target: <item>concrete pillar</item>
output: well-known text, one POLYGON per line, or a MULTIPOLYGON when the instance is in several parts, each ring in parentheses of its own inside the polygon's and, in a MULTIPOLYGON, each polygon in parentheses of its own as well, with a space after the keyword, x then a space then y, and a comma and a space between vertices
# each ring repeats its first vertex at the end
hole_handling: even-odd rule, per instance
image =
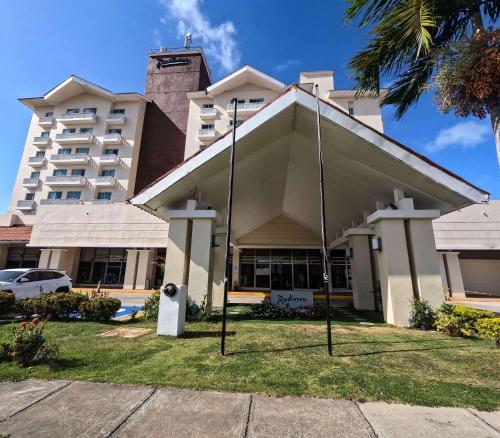
POLYGON ((446 252, 444 254, 445 268, 447 277, 447 281, 450 292, 451 297, 466 297, 465 290, 459 260, 459 252, 446 252))
POLYGON ((0 246, 0 270, 3 269, 5 269, 7 263, 9 248, 9 246, 0 246))
POLYGON ((444 253, 438 252, 437 254, 438 258, 439 272, 440 270, 441 279, 443 287, 443 289, 445 292, 445 296, 448 297, 450 296, 450 293, 448 289, 449 287, 447 277, 445 264, 444 257, 445 257, 444 253))
POLYGON ((187 285, 189 276, 189 265, 191 241, 191 222, 186 218, 171 218, 169 222, 168 241, 166 254, 165 269, 164 283, 173 283, 177 285, 187 285))
POLYGON ((212 243, 213 223, 212 219, 202 218, 204 219, 192 219, 192 230, 190 260, 189 269, 188 294, 191 299, 198 304, 204 300, 209 307, 212 299, 211 293, 212 271, 212 243))
MULTIPOLYGON (((223 304, 224 286, 225 255, 225 248, 223 244, 215 248, 213 248, 213 252, 212 256, 213 262, 212 277, 213 275, 212 284, 212 307, 222 308, 223 304)), ((222 243, 225 240, 221 238, 222 243)))
POLYGON ((79 260, 80 248, 53 248, 48 250, 51 251, 50 257, 47 268, 61 270, 66 272, 70 277, 74 279, 76 277, 78 264, 79 260))
POLYGON ((38 268, 45 269, 49 268, 52 251, 49 247, 45 249, 41 249, 40 252, 40 256, 38 266, 38 268))
POLYGON ((410 258, 410 262, 412 265, 414 285, 417 289, 419 298, 428 301, 432 308, 437 308, 444 302, 445 297, 439 265, 432 223, 431 219, 409 219, 406 225, 407 239, 409 244, 410 258))
POLYGON ((384 320, 388 323, 398 326, 408 326, 409 316, 411 308, 411 302, 413 298, 413 288, 406 239, 404 220, 388 219, 384 219, 376 222, 375 227, 375 233, 382 239, 382 251, 376 251, 377 262, 379 270, 379 274, 383 306, 384 320))
POLYGON ((139 250, 138 253, 137 268, 135 282, 133 289, 146 290, 151 288, 151 282, 153 270, 154 250, 139 250))
POLYGON ((135 287, 137 271, 137 267, 139 256, 139 250, 133 249, 127 249, 127 259, 125 269, 123 289, 134 289, 135 287))
POLYGON ((239 286, 240 260, 240 256, 241 250, 233 246, 232 251, 232 283, 231 287, 234 291, 235 287, 235 286, 239 286))
POLYGON ((360 310, 375 310, 374 295, 374 290, 372 270, 370 254, 370 243, 369 239, 373 232, 371 229, 365 229, 364 234, 362 229, 349 230, 344 234, 349 240, 349 246, 352 251, 352 256, 350 261, 352 278, 353 302, 354 308, 360 310))

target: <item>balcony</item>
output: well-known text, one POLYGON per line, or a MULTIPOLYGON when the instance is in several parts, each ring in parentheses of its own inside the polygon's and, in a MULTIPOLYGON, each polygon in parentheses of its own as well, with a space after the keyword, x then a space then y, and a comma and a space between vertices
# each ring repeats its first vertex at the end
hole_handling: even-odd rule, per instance
POLYGON ((90 159, 88 155, 84 153, 77 153, 75 154, 57 154, 51 155, 50 160, 51 163, 75 164, 84 163, 88 163, 90 159))
MULTIPOLYGON (((246 103, 238 104, 237 108, 237 112, 239 115, 250 114, 251 114, 259 110, 265 106, 266 105, 265 101, 260 103, 246 103)), ((227 107, 227 111, 229 114, 234 113, 234 104, 228 104, 227 107)))
POLYGON ((101 176, 96 178, 94 182, 94 186, 99 187, 114 187, 116 184, 116 178, 113 176, 101 176))
POLYGON ((29 157, 28 160, 28 164, 32 167, 40 167, 44 165, 45 161, 45 157, 43 156, 36 156, 32 157, 29 157))
POLYGON ((76 204, 81 204, 82 202, 81 200, 77 199, 42 199, 40 202, 41 205, 57 205, 76 204))
POLYGON ((111 113, 106 116, 106 123, 109 125, 123 125, 125 122, 125 118, 124 114, 119 113, 115 114, 111 113))
POLYGON ((51 127, 53 123, 54 119, 53 115, 48 117, 40 117, 38 123, 39 126, 44 127, 51 127))
POLYGON ((114 165, 119 164, 120 160, 120 158, 115 154, 106 154, 100 156, 99 161, 101 165, 114 165))
POLYGON ((200 118, 203 119, 214 119, 217 115, 217 110, 214 108, 201 108, 200 111, 200 118))
POLYGON ((115 133, 108 133, 110 134, 105 134, 103 137, 102 143, 105 144, 111 144, 115 145, 122 144, 123 142, 123 138, 121 134, 115 133))
POLYGON ((16 208, 17 210, 26 211, 30 211, 35 209, 36 204, 34 200, 20 200, 18 201, 17 202, 16 208))
POLYGON ((211 129, 200 129, 198 135, 199 139, 202 140, 212 140, 216 138, 217 138, 217 132, 213 128, 211 129))
POLYGON ((81 176, 48 176, 45 180, 45 184, 51 186, 81 186, 85 185, 86 178, 81 176))
POLYGON ((51 142, 51 141, 50 137, 46 136, 40 136, 34 138, 32 144, 38 146, 48 146, 51 142))
POLYGON ((97 119, 96 114, 94 113, 66 113, 57 115, 55 119, 65 125, 76 124, 95 124, 97 119))
POLYGON ((55 139, 58 143, 62 144, 71 143, 75 144, 76 143, 94 143, 94 137, 92 133, 61 133, 56 135, 55 139))
POLYGON ((28 188, 37 188, 40 180, 39 177, 36 177, 32 178, 24 178, 22 184, 23 187, 28 188))

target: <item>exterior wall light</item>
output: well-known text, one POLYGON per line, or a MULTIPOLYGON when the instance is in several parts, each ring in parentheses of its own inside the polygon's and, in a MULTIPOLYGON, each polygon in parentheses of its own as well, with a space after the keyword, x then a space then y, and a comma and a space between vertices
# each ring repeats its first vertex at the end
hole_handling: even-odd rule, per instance
POLYGON ((349 258, 353 258, 354 254, 353 256, 353 248, 350 247, 346 249, 346 257, 349 258))
POLYGON ((371 239, 371 246, 372 250, 381 252, 382 250, 382 241, 380 237, 374 236, 371 239))

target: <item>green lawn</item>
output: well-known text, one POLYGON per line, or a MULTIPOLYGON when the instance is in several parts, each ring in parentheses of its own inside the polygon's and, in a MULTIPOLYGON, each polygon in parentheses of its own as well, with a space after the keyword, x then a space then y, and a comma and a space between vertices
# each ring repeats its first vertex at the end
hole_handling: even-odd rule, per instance
MULTIPOLYGON (((72 379, 231 391, 254 392, 277 395, 300 395, 349 398, 357 400, 382 400, 434 406, 470 406, 485 410, 499 409, 500 405, 500 352, 492 342, 451 338, 435 333, 392 328, 379 323, 373 326, 360 326, 358 322, 335 321, 333 358, 327 356, 324 323, 307 321, 264 321, 246 320, 242 316, 240 320, 230 320, 228 325, 227 356, 223 358, 219 356, 219 339, 220 322, 188 323, 186 337, 179 339, 155 336, 155 322, 101 324, 86 322, 49 322, 47 332, 48 341, 59 343, 61 353, 58 362, 52 366, 42 365, 23 370, 12 363, 0 363, 0 381, 29 378, 72 379), (133 339, 100 337, 96 335, 119 326, 154 328, 152 333, 133 339)), ((11 322, 1 321, 0 338, 10 335, 11 322)))

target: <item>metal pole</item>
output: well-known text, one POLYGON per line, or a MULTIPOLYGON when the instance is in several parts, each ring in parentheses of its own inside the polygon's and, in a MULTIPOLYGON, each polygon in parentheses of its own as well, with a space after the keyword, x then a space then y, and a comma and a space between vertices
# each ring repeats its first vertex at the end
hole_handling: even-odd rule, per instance
POLYGON ((323 158, 322 151, 320 116, 320 106, 318 85, 316 85, 316 99, 317 121, 318 160, 319 160, 320 187, 321 219, 322 236, 323 262, 323 277, 324 287, 323 287, 326 298, 327 330, 328 354, 332 357, 332 344, 331 325, 330 304, 329 285, 328 270, 329 258, 327 245, 326 230, 325 205, 324 192, 323 158))
POLYGON ((230 240, 232 217, 233 180, 235 155, 236 131, 237 109, 237 105, 238 103, 237 98, 233 98, 231 102, 234 106, 232 142, 230 157, 229 180, 229 189, 227 207, 227 222, 226 237, 225 260, 224 289, 222 325, 221 342, 221 348, 220 352, 223 357, 225 353, 226 319, 227 315, 227 306, 229 282, 229 272, 230 240))

